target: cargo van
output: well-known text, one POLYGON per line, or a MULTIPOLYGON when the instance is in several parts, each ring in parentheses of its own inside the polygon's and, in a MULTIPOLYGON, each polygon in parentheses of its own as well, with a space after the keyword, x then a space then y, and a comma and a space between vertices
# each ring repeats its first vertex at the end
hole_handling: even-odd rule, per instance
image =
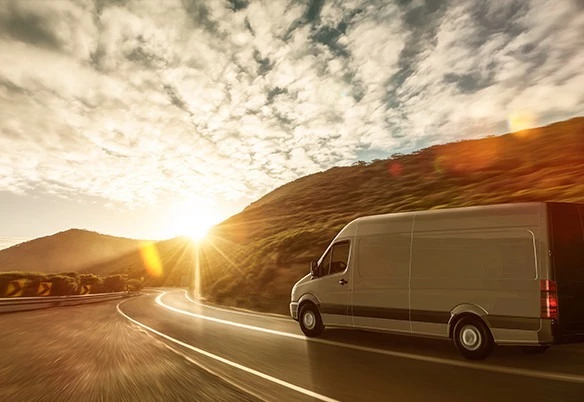
POLYGON ((295 284, 291 293, 290 313, 308 337, 319 336, 326 327, 345 327, 402 334, 450 339, 466 359, 485 359, 496 345, 517 345, 532 353, 541 353, 554 343, 584 342, 584 204, 542 203, 508 204, 380 215, 359 218, 347 224, 337 235, 319 260, 312 263, 310 273, 295 284))

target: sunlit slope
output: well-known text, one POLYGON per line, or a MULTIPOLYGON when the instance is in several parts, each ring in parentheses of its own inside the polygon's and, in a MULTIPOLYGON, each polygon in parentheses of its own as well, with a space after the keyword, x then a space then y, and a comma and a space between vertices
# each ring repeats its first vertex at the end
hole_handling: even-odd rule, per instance
POLYGON ((109 236, 84 230, 71 229, 63 232, 29 241, 0 251, 0 272, 15 271, 54 273, 69 271, 79 271, 96 264, 111 260, 137 249, 142 242, 138 240, 109 236))
POLYGON ((69 272, 90 273, 103 276, 114 274, 127 274, 130 279, 143 279, 146 286, 161 286, 167 284, 186 286, 192 282, 195 257, 193 244, 186 236, 157 242, 114 237, 84 230, 72 229, 67 231, 40 238, 0 251, 0 272, 17 271, 22 272, 56 273, 69 272))
POLYGON ((308 272, 309 261, 318 257, 332 238, 346 223, 359 216, 382 213, 522 201, 561 201, 584 202, 584 117, 536 129, 495 137, 436 146, 411 154, 349 167, 338 167, 291 182, 271 192, 241 212, 215 227, 202 259, 204 288, 208 298, 216 302, 285 313, 292 284, 308 272))
POLYGON ((195 262, 194 245, 190 239, 185 237, 176 238, 157 242, 142 242, 139 248, 117 258, 87 267, 84 272, 103 275, 114 274, 127 274, 129 278, 143 279, 146 286, 189 286, 193 281, 193 269, 195 262))
MULTIPOLYGON (((214 302, 267 311, 287 313, 290 291, 294 282, 307 273, 309 260, 318 258, 335 234, 349 221, 360 216, 381 213, 521 201, 561 201, 584 202, 584 117, 541 128, 502 136, 435 146, 416 153, 349 167, 339 167, 298 179, 271 192, 214 228, 200 249, 200 261, 203 295, 214 302)), ((181 237, 155 243, 115 238, 84 231, 73 230, 26 243, 0 252, 0 271, 25 271, 48 272, 78 271, 103 275, 122 273, 132 278, 144 279, 146 286, 192 286, 196 256, 194 244, 187 238, 181 237)))

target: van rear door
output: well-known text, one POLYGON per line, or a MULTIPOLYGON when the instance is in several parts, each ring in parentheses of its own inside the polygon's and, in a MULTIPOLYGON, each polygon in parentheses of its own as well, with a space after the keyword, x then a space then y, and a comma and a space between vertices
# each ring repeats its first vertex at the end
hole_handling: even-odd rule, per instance
POLYGON ((551 259, 553 278, 557 282, 558 296, 558 308, 559 316, 557 325, 554 329, 554 336, 557 342, 584 341, 584 205, 580 204, 554 203, 548 203, 548 213, 550 224, 551 259))

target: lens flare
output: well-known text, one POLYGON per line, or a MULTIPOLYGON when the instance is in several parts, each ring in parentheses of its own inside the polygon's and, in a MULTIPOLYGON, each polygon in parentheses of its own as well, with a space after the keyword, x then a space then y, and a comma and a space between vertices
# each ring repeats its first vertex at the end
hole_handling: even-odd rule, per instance
POLYGON ((160 277, 163 273, 163 268, 158 251, 156 245, 152 242, 147 242, 142 244, 140 248, 140 252, 144 266, 146 267, 146 269, 150 276, 156 277, 160 277))
POLYGON ((391 176, 396 177, 401 175, 403 171, 403 168, 401 164, 397 162, 392 162, 388 167, 388 171, 391 176))

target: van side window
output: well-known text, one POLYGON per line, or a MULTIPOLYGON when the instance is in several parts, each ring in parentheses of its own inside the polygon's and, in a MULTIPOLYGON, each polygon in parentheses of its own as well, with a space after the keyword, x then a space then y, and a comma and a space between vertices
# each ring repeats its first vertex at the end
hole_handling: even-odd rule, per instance
POLYGON ((331 249, 326 253, 322 260, 321 264, 319 268, 320 277, 341 272, 343 272, 346 268, 348 263, 350 247, 350 241, 343 241, 333 245, 331 249))
POLYGON ((349 255, 350 247, 350 243, 347 241, 333 245, 332 252, 332 256, 330 270, 330 274, 333 274, 345 271, 348 264, 349 255))

